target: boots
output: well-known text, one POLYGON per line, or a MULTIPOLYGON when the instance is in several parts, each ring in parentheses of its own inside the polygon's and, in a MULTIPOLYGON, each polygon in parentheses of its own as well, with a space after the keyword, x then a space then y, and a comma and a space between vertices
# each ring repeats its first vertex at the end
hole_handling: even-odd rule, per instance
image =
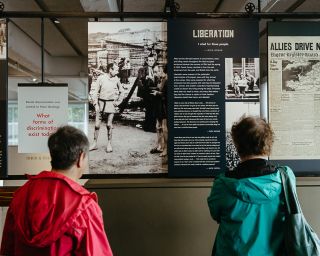
POLYGON ((112 125, 107 125, 108 136, 108 140, 107 145, 106 152, 109 153, 113 151, 111 143, 112 135, 112 125))
POLYGON ((98 148, 97 145, 97 141, 99 133, 99 131, 100 127, 95 127, 94 136, 94 140, 92 144, 90 145, 89 150, 90 151, 96 150, 98 148))

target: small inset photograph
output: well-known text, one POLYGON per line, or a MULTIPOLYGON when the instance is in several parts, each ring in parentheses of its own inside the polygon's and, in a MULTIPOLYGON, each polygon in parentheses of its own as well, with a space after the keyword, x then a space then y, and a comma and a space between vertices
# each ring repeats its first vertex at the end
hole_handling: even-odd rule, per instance
POLYGON ((240 161, 240 158, 238 154, 235 146, 232 140, 231 131, 232 125, 236 122, 243 116, 249 116, 247 115, 256 116, 260 116, 260 103, 256 102, 226 102, 226 164, 227 170, 231 171, 237 166, 240 161))
POLYGON ((282 60, 282 91, 290 92, 294 91, 305 92, 315 92, 320 91, 320 80, 319 76, 320 68, 320 60, 315 60, 297 59, 295 60, 282 60))
POLYGON ((0 19, 0 59, 6 59, 7 57, 7 53, 6 55, 7 50, 6 37, 6 20, 4 19, 0 19))
POLYGON ((227 100, 236 101, 259 101, 260 90, 259 85, 260 76, 259 71, 259 58, 225 58, 225 94, 227 100))

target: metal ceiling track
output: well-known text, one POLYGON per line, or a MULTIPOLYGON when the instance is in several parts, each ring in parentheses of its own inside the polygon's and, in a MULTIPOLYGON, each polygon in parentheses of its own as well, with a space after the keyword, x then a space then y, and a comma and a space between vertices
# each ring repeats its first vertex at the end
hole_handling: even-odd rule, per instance
POLYGON ((180 18, 246 18, 269 19, 315 19, 320 18, 320 12, 270 12, 266 13, 262 12, 248 13, 243 12, 209 13, 205 13, 183 12, 179 12, 174 14, 162 12, 26 12, 9 11, 0 13, 0 17, 5 18, 86 18, 90 19, 109 18, 118 18, 122 19, 129 18, 155 18, 164 19, 173 17, 180 18))

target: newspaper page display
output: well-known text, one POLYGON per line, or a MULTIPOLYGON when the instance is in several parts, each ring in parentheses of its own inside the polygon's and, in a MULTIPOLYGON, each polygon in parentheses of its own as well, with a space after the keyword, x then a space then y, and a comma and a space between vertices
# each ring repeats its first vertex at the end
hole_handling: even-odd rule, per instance
POLYGON ((259 58, 258 25, 257 21, 231 20, 196 20, 168 20, 168 50, 169 66, 168 101, 169 155, 169 176, 180 177, 211 177, 235 167, 239 160, 230 137, 231 124, 236 121, 244 114, 259 115, 259 58))
POLYGON ((271 159, 278 163, 283 163, 292 167, 298 172, 312 172, 317 171, 316 163, 320 163, 320 149, 319 145, 320 141, 320 34, 319 23, 313 22, 283 22, 279 23, 275 22, 269 24, 268 50, 269 94, 269 119, 273 127, 275 134, 275 140, 271 159))

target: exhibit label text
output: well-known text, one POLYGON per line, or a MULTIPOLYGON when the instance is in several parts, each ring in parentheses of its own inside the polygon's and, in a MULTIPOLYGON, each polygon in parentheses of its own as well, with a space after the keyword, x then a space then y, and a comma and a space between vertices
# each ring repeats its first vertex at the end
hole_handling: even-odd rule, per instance
POLYGON ((270 50, 277 50, 281 51, 286 50, 320 50, 320 43, 305 42, 301 43, 296 43, 292 44, 291 42, 279 42, 275 43, 271 43, 270 48, 270 50))
POLYGON ((196 38, 234 38, 234 30, 193 30, 193 37, 196 38))

